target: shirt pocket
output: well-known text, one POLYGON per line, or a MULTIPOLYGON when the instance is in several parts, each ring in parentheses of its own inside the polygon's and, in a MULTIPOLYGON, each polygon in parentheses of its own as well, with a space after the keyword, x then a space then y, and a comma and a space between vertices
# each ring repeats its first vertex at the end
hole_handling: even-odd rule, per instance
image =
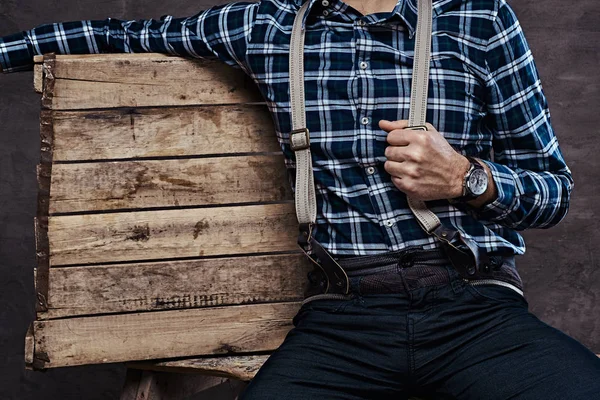
POLYGON ((453 147, 464 154, 479 155, 482 151, 491 148, 492 137, 485 126, 486 109, 485 98, 485 83, 473 67, 453 54, 443 53, 432 54, 430 67, 428 119, 453 147))

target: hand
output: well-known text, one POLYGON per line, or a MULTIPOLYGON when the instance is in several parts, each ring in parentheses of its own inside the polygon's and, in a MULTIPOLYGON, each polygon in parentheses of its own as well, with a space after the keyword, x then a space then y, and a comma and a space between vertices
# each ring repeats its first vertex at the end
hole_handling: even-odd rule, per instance
POLYGON ((470 167, 470 163, 466 157, 454 150, 446 140, 430 123, 426 123, 428 131, 405 129, 408 125, 408 120, 400 120, 394 121, 380 120, 379 127, 388 133, 387 138, 389 145, 384 152, 388 160, 384 164, 385 169, 392 177, 392 181, 396 187, 410 197, 422 200, 432 200, 454 198, 462 195, 462 184, 464 176, 470 167))

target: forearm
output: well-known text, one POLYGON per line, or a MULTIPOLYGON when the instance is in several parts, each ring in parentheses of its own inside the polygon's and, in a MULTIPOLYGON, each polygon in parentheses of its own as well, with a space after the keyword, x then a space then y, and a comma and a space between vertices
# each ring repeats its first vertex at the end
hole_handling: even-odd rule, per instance
POLYGON ((163 29, 161 34, 161 28, 165 26, 164 22, 151 20, 146 22, 122 21, 109 18, 105 20, 86 20, 42 25, 33 29, 0 38, 0 62, 5 72, 14 72, 32 69, 32 56, 50 53, 63 54, 85 54, 108 53, 141 52, 175 52, 163 36, 168 33, 163 29))
POLYGON ((29 70, 33 69, 33 56, 49 53, 64 54, 129 53, 153 52, 201 58, 217 58, 234 67, 242 63, 252 27, 254 23, 258 4, 253 2, 236 2, 212 7, 187 18, 163 17, 159 20, 121 20, 110 18, 103 20, 86 20, 42 25, 33 29, 0 38, 0 66, 5 73, 29 70))

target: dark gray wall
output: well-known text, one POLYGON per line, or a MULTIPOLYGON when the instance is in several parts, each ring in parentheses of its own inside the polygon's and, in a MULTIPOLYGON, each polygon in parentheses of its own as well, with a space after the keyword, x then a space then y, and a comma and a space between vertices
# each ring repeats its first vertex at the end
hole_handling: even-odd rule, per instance
MULTIPOLYGON (((598 135, 600 94, 600 5, 597 0, 569 2, 562 0, 529 1, 513 0, 511 4, 517 13, 534 54, 551 111, 552 121, 565 157, 574 174, 575 186, 569 214, 561 224, 549 230, 531 230, 523 232, 528 246, 526 255, 516 260, 524 281, 531 311, 544 321, 579 340, 595 352, 600 354, 600 278, 598 242, 600 235, 594 228, 600 209, 596 200, 598 196, 600 139, 598 135)), ((42 373, 24 370, 23 341, 27 327, 34 316, 33 269, 35 262, 33 219, 36 212, 36 180, 35 167, 39 160, 39 96, 33 92, 31 72, 0 76, 0 399, 117 399, 125 370, 122 364, 61 368, 42 373)), ((228 2, 216 0, 185 2, 173 0, 0 0, 0 36, 50 22, 85 19, 122 18, 157 18, 163 15, 187 16, 211 5, 228 2)))

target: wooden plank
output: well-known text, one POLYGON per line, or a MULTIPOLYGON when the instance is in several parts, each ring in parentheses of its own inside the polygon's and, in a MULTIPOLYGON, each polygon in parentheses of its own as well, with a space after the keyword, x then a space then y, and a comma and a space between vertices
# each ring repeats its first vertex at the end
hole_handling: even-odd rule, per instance
POLYGON ((187 257, 297 251, 297 224, 294 203, 202 208, 63 216, 49 216, 48 227, 50 246, 50 266, 129 261, 156 260, 187 257))
POLYGON ((38 319, 123 312, 177 309, 264 302, 301 300, 308 281, 306 277, 312 266, 305 254, 285 254, 244 257, 237 257, 148 263, 56 268, 50 270, 50 292, 48 313, 38 314, 38 319))
POLYGON ((139 54, 104 54, 56 56, 57 61, 54 70, 55 84, 51 108, 57 110, 126 107, 171 106, 209 104, 232 104, 264 101, 252 80, 241 70, 228 66, 219 60, 208 60, 192 59, 151 53, 139 54))
POLYGON ((281 152, 275 133, 271 117, 265 105, 229 105, 227 106, 215 106, 133 109, 54 112, 53 117, 55 135, 54 148, 54 161, 117 159, 148 157, 181 156, 262 152, 281 152))
POLYGON ((287 176, 283 156, 258 155, 258 156, 224 157, 176 160, 161 160, 57 164, 53 165, 50 199, 50 213, 57 213, 159 207, 197 206, 207 205, 230 204, 240 202, 268 202, 294 200, 287 176))
POLYGON ((36 341, 35 352, 42 354, 47 360, 43 368, 89 364, 94 364, 202 355, 270 351, 275 350, 283 341, 287 333, 293 327, 292 320, 301 306, 301 302, 285 302, 204 308, 198 309, 123 314, 89 317, 60 319, 34 322, 34 333, 36 341))
POLYGON ((156 362, 146 361, 130 362, 126 365, 131 368, 159 371, 168 371, 186 373, 205 374, 233 378, 248 381, 252 379, 263 364, 269 358, 270 354, 261 354, 259 355, 209 356, 156 362))

